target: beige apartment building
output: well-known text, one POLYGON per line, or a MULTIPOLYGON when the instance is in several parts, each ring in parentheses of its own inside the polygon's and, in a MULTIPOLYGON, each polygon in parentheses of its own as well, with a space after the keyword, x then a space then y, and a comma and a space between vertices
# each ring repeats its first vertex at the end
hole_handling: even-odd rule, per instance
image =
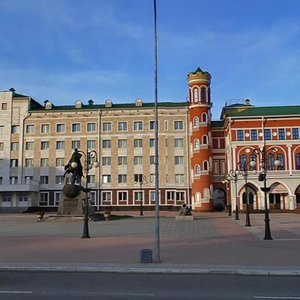
MULTIPOLYGON (((37 206, 58 207, 64 180, 64 167, 68 162, 75 148, 86 153, 95 149, 100 167, 90 169, 88 173, 88 187, 92 189, 89 196, 93 205, 98 209, 102 206, 137 207, 142 203, 145 207, 154 206, 155 184, 155 112, 153 104, 145 103, 140 99, 130 104, 114 104, 110 99, 101 104, 96 104, 90 99, 87 104, 77 101, 71 106, 56 106, 49 101, 41 105, 30 97, 18 94, 13 89, 0 93, 1 112, 0 131, 1 135, 0 150, 0 207, 28 207, 37 206)), ((190 180, 188 146, 189 135, 188 126, 188 107, 186 102, 182 103, 159 103, 159 157, 160 205, 170 208, 185 203, 190 203, 189 194, 190 180)))

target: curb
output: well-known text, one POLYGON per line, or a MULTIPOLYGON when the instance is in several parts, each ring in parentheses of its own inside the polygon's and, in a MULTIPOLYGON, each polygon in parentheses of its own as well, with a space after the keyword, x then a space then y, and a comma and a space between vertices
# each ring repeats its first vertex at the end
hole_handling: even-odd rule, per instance
POLYGON ((180 266, 181 265, 171 266, 159 266, 156 264, 152 266, 138 265, 104 265, 106 264, 96 266, 88 265, 53 265, 15 264, 10 265, 0 265, 0 272, 5 272, 9 271, 14 272, 55 272, 76 273, 80 272, 87 273, 133 273, 156 274, 210 274, 229 275, 276 276, 300 276, 300 269, 288 269, 288 267, 280 269, 272 269, 270 268, 262 269, 262 267, 254 268, 256 267, 232 266, 205 266, 187 267, 186 265, 180 266))

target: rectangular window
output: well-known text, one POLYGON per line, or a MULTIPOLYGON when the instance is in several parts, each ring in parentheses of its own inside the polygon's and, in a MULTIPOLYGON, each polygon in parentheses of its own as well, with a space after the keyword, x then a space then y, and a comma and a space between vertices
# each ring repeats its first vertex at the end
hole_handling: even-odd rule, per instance
MULTIPOLYGON (((151 202, 156 202, 156 192, 154 191, 150 191, 150 198, 151 202)), ((159 193, 158 197, 158 201, 159 201, 160 195, 159 193)))
POLYGON ((111 192, 102 192, 102 201, 105 202, 111 202, 112 194, 111 192))
POLYGON ((7 110, 7 103, 2 103, 1 106, 2 111, 3 110, 7 110))
POLYGON ((11 176, 10 179, 9 183, 12 185, 13 185, 17 184, 18 180, 18 177, 14 176, 11 176))
POLYGON ((48 181, 49 177, 47 176, 40 176, 40 184, 48 184, 48 181))
POLYGON ((150 148, 154 148, 155 146, 155 139, 151 139, 150 138, 149 143, 150 148))
POLYGON ((251 139, 252 141, 256 141, 258 137, 257 133, 257 129, 251 129, 251 139))
POLYGON ((40 197, 39 204, 41 206, 45 206, 49 205, 49 194, 47 193, 40 193, 40 197))
POLYGON ((118 192, 118 200, 121 201, 127 201, 128 197, 128 196, 127 192, 118 192))
POLYGON ((73 123, 72 126, 72 132, 80 132, 80 123, 73 123))
POLYGON ((41 133, 50 133, 50 124, 42 124, 41 127, 41 133))
POLYGON ((12 142, 11 145, 11 151, 18 151, 19 147, 19 143, 17 142, 12 142))
POLYGON ((183 121, 174 121, 174 130, 183 130, 184 129, 183 126, 183 121))
POLYGON ((56 127, 56 131, 57 133, 61 133, 65 132, 65 124, 57 124, 56 127))
POLYGON ((87 132, 95 132, 96 130, 96 123, 87 123, 87 132))
POLYGON ((3 151, 4 149, 4 142, 0 142, 0 151, 3 151))
POLYGON ((134 182, 137 183, 143 183, 143 174, 134 174, 134 182))
POLYGON ((0 126, 0 134, 4 134, 4 126, 0 126))
POLYGON ((0 180, 0 185, 4 184, 3 183, 3 177, 1 175, 0 180))
POLYGON ((118 131, 127 131, 127 122, 118 122, 118 131))
POLYGON ((153 183, 151 184, 155 183, 155 174, 150 174, 150 183, 153 183))
POLYGON ((11 133, 14 134, 18 133, 19 131, 19 126, 15 125, 14 124, 11 128, 11 133))
POLYGON ((88 183, 92 183, 91 184, 95 183, 96 177, 95 179, 95 175, 88 175, 88 183))
POLYGON ((134 124, 134 131, 142 131, 143 129, 143 122, 141 121, 135 121, 134 124))
POLYGON ((175 138, 174 141, 174 147, 177 148, 182 148, 184 145, 184 139, 182 138, 175 138))
POLYGON ((299 129, 297 128, 292 128, 292 139, 299 139, 299 129))
POLYGON ((21 202, 27 202, 28 200, 27 193, 21 193, 18 198, 18 201, 21 202))
POLYGON ((175 182, 178 183, 184 183, 184 175, 182 174, 175 174, 175 182))
POLYGON ((103 140, 102 143, 102 148, 105 149, 110 149, 111 147, 111 140, 103 140))
POLYGON ((105 183, 103 184, 107 183, 111 183, 111 175, 102 175, 102 183, 105 183))
POLYGON ((60 175, 56 175, 55 178, 55 184, 63 184, 64 182, 64 176, 60 175))
POLYGON ((63 141, 57 141, 56 144, 56 149, 59 150, 64 150, 65 146, 65 142, 63 141))
POLYGON ((175 156, 175 165, 183 165, 184 161, 184 157, 182 156, 175 156))
POLYGON ((59 205, 61 198, 61 193, 59 192, 55 192, 54 195, 55 202, 55 206, 59 206, 59 205))
POLYGON ((173 191, 167 191, 167 201, 170 201, 175 200, 175 192, 173 191))
POLYGON ((26 142, 25 146, 25 150, 34 150, 34 142, 26 142))
POLYGON ((109 122, 104 122, 102 128, 103 128, 103 132, 110 132, 111 130, 111 123, 109 122))
POLYGON ((271 140, 271 129, 264 129, 264 136, 265 140, 271 140))
POLYGON ((49 142, 47 141, 42 141, 41 144, 41 150, 48 150, 49 148, 49 142))
POLYGON ((127 156, 119 156, 118 159, 118 165, 127 165, 127 156))
POLYGON ((87 148, 90 150, 95 150, 96 148, 96 141, 94 140, 88 140, 87 143, 87 148))
POLYGON ((283 128, 279 128, 278 131, 278 136, 279 140, 285 140, 285 129, 283 128))
POLYGON ((143 192, 141 191, 135 191, 134 194, 134 200, 137 201, 142 201, 143 199, 143 192))
POLYGON ((242 130, 237 130, 237 140, 239 141, 243 141, 244 139, 244 131, 242 130))
POLYGON ((142 165, 143 161, 143 157, 141 156, 134 156, 134 165, 142 165))
POLYGON ((134 139, 134 148, 142 148, 143 146, 143 140, 141 139, 134 139))
MULTIPOLYGON (((149 130, 155 130, 155 121, 150 121, 149 124, 149 130)), ((158 128, 159 128, 159 127, 158 126, 158 128)))
POLYGON ((118 183, 126 183, 127 181, 127 175, 125 174, 119 174, 118 177, 118 183))
POLYGON ((102 157, 102 166, 110 166, 111 164, 111 157, 102 157))
POLYGON ((75 140, 73 141, 72 142, 72 149, 80 149, 80 140, 75 140))
POLYGON ((41 158, 40 161, 40 166, 43 167, 48 167, 49 165, 49 159, 47 158, 41 158))
POLYGON ((56 167, 63 167, 64 165, 64 158, 56 158, 56 167))
POLYGON ((118 148, 127 148, 127 140, 125 139, 119 139, 118 142, 118 148))
POLYGON ((26 133, 34 133, 35 131, 35 126, 33 125, 26 125, 26 133))
POLYGON ((155 156, 150 156, 150 165, 154 165, 155 163, 155 156))
POLYGON ((32 158, 29 158, 25 159, 25 167, 33 167, 33 159, 32 158))
POLYGON ((183 192, 176 192, 176 201, 185 201, 185 192, 181 191, 183 192))
POLYGON ((296 153, 295 157, 296 165, 296 170, 300 170, 300 153, 296 153))
POLYGON ((18 167, 18 159, 11 159, 10 162, 10 167, 18 167))

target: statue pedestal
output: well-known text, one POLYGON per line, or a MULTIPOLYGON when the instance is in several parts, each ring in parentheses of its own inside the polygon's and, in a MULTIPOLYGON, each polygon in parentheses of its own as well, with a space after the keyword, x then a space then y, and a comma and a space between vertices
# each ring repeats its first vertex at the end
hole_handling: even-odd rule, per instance
POLYGON ((85 195, 84 193, 80 192, 78 196, 74 198, 68 198, 63 192, 62 194, 61 201, 60 201, 57 213, 59 215, 72 215, 76 216, 83 215, 83 209, 84 205, 85 195))

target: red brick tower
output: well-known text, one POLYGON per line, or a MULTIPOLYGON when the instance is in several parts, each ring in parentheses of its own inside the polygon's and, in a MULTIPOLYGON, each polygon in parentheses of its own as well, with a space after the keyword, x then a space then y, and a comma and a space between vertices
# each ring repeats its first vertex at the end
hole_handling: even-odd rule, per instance
POLYGON ((208 72, 204 72, 199 67, 196 71, 188 74, 190 113, 190 122, 191 134, 190 138, 191 148, 191 159, 192 181, 192 199, 193 209, 199 211, 209 211, 213 209, 212 184, 212 149, 211 126, 211 115, 210 84, 211 76, 208 72))

